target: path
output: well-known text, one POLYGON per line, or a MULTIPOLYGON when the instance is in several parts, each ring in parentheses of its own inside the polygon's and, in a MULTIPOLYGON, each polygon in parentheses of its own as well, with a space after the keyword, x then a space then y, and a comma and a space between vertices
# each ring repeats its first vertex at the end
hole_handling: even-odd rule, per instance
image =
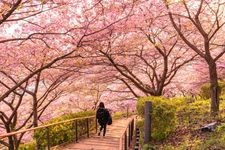
POLYGON ((77 142, 79 143, 70 143, 70 144, 58 147, 57 150, 119 150, 119 148, 120 138, 123 133, 123 132, 127 126, 128 122, 129 122, 130 118, 123 118, 123 119, 115 121, 114 121, 112 125, 108 126, 107 127, 106 137, 100 136, 99 136, 96 134, 87 139, 84 139, 77 142))

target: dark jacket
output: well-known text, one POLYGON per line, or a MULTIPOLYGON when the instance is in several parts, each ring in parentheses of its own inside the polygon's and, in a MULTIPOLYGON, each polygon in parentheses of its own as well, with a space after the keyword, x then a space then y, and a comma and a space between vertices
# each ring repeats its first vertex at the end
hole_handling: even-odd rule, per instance
POLYGON ((98 120, 99 124, 107 124, 109 117, 109 111, 107 109, 103 108, 98 108, 96 115, 96 117, 98 120))

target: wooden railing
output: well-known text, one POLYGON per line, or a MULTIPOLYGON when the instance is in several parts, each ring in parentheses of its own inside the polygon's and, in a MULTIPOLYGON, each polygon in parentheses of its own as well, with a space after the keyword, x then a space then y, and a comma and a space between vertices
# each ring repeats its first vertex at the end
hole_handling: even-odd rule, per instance
POLYGON ((131 147, 131 143, 133 139, 135 126, 135 117, 132 117, 127 125, 127 126, 124 130, 122 136, 121 134, 120 141, 119 150, 127 150, 131 147))
MULTIPOLYGON (((78 141, 79 137, 83 136, 81 133, 80 135, 78 129, 79 125, 79 121, 83 120, 87 120, 85 122, 85 127, 81 127, 86 129, 86 131, 81 131, 84 133, 89 137, 90 132, 94 130, 96 130, 95 132, 97 132, 97 124, 95 117, 96 116, 91 116, 89 117, 84 117, 76 118, 68 120, 55 123, 50 124, 37 127, 28 129, 21 130, 14 132, 8 133, 1 135, 0 136, 0 140, 5 141, 7 141, 6 137, 7 138, 11 137, 15 136, 14 137, 19 134, 23 134, 29 132, 35 133, 34 132, 34 131, 39 130, 44 130, 46 131, 46 135, 45 136, 47 145, 47 149, 50 150, 51 144, 51 135, 50 128, 55 126, 70 123, 72 123, 73 126, 75 131, 74 132, 75 141, 78 141), (95 128, 90 130, 90 120, 93 119, 92 122, 94 119, 95 128)), ((8 149, 10 150, 14 150, 18 149, 17 147, 16 149, 14 145, 9 145, 8 149)), ((36 145, 36 149, 38 149, 38 146, 36 145)), ((35 143, 37 144, 38 142, 35 143)))

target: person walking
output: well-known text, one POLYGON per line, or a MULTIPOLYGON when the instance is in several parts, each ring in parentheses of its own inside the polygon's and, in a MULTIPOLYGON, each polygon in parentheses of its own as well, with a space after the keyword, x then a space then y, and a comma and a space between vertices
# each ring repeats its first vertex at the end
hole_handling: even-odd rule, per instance
POLYGON ((98 134, 98 136, 100 136, 102 129, 103 131, 103 135, 104 137, 106 133, 106 129, 108 121, 108 120, 110 116, 109 112, 105 107, 103 102, 100 102, 100 103, 97 110, 96 115, 96 119, 97 119, 100 126, 100 130, 98 134))

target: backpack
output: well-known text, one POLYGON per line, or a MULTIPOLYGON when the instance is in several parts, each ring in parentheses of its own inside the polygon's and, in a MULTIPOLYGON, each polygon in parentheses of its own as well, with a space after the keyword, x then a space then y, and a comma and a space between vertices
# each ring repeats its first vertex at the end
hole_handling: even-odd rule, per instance
POLYGON ((112 117, 109 113, 108 121, 107 124, 110 125, 112 124, 112 117))

